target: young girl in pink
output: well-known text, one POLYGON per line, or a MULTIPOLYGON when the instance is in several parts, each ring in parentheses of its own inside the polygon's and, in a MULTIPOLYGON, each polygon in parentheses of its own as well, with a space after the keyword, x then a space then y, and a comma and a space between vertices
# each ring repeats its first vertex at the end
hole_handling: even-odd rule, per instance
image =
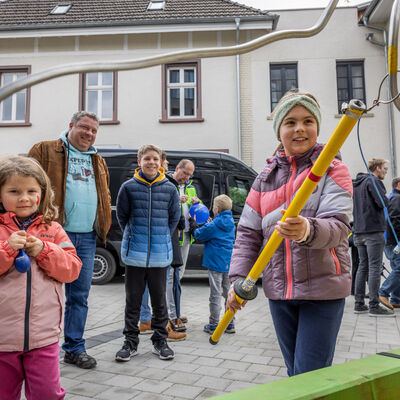
POLYGON ((15 400, 20 399, 22 385, 25 381, 25 395, 28 400, 53 400, 64 399, 65 391, 60 385, 59 352, 58 340, 62 328, 63 298, 62 283, 74 281, 79 275, 81 264, 74 247, 60 224, 53 222, 57 215, 57 209, 53 204, 54 195, 47 175, 35 160, 25 157, 8 157, 0 160, 0 358, 0 399, 15 400), (27 254, 28 262, 21 269, 15 260, 21 249, 27 254))

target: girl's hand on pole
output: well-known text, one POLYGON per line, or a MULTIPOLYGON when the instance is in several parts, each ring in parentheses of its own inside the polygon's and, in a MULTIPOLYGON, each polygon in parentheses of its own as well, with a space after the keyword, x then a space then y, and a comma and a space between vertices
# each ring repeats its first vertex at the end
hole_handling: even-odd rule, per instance
POLYGON ((8 242, 11 248, 16 251, 21 249, 25 247, 26 241, 26 232, 22 230, 21 231, 17 231, 12 233, 9 238, 8 242))
POLYGON ((231 286, 228 292, 226 307, 227 311, 229 309, 230 311, 234 313, 238 310, 242 309, 245 305, 247 302, 248 301, 244 301, 241 304, 237 301, 235 292, 233 288, 233 286, 231 286))
MULTIPOLYGON (((285 239, 291 239, 289 240, 299 241, 303 239, 307 231, 307 221, 304 217, 300 216, 294 217, 286 218, 285 222, 279 221, 275 227, 278 235, 279 236, 285 239)), ((282 216, 287 210, 281 210, 282 216)))
POLYGON ((39 239, 33 236, 29 236, 26 240, 25 250, 27 254, 31 257, 35 257, 39 255, 43 249, 44 245, 42 241, 39 239))

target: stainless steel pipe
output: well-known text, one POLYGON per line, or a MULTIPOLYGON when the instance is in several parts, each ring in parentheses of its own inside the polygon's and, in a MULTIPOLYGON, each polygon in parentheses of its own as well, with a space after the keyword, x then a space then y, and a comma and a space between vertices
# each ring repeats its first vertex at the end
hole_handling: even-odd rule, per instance
POLYGON ((319 33, 327 24, 339 0, 331 0, 319 18, 316 24, 309 28, 296 30, 286 30, 270 33, 248 42, 240 45, 225 47, 217 47, 187 50, 172 52, 165 54, 133 60, 127 60, 108 62, 89 62, 69 64, 62 65, 33 74, 4 86, 0 90, 0 101, 21 90, 52 79, 62 76, 78 73, 130 70, 140 69, 173 62, 178 62, 196 58, 205 58, 230 56, 243 54, 257 49, 268 44, 284 39, 297 38, 304 38, 313 36, 319 33))

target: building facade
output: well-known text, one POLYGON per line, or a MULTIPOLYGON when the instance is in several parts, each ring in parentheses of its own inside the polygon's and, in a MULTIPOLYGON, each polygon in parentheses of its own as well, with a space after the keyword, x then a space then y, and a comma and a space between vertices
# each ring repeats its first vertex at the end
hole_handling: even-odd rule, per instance
MULTIPOLYGON (((319 142, 325 142, 340 120, 339 103, 356 97, 370 105, 377 95, 379 85, 386 72, 385 48, 372 42, 383 42, 383 32, 362 25, 360 17, 366 16, 372 26, 381 6, 379 26, 387 28, 392 0, 374 1, 361 7, 337 8, 323 31, 312 38, 281 40, 244 55, 214 58, 199 58, 131 71, 97 72, 69 75, 44 82, 14 95, 0 103, 0 147, 3 154, 25 153, 36 141, 55 138, 66 128, 72 114, 79 109, 94 111, 100 116, 101 124, 96 144, 106 147, 138 148, 143 143, 155 143, 165 149, 198 150, 222 150, 237 156, 257 170, 261 169, 278 144, 272 129, 271 111, 283 93, 294 86, 314 93, 321 104, 323 117, 319 142), (370 32, 374 33, 375 41, 365 39, 370 32)), ((52 1, 5 0, 0 2, 0 86, 22 76, 70 63, 134 60, 181 50, 230 46, 248 41, 270 32, 288 29, 306 28, 315 24, 323 9, 261 11, 225 0, 153 0, 102 2, 83 0, 62 4, 52 1)), ((393 149, 399 145, 395 129, 399 119, 397 109, 392 112, 393 128, 390 133, 388 106, 379 106, 361 119, 360 136, 366 158, 381 157, 389 159, 395 168, 398 163, 397 156, 392 157, 393 149)), ((364 170, 354 130, 344 145, 341 152, 353 175, 364 170)), ((390 187, 390 173, 385 186, 390 187)))

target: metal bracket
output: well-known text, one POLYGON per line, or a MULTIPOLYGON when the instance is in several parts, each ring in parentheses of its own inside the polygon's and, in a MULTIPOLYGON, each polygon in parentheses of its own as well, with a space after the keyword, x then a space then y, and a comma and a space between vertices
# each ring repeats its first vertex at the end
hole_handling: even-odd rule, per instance
POLYGON ((247 279, 243 278, 239 278, 234 282, 234 286, 233 287, 235 292, 237 296, 244 300, 253 300, 257 295, 258 290, 256 285, 255 284, 255 283, 251 285, 245 285, 247 279))

